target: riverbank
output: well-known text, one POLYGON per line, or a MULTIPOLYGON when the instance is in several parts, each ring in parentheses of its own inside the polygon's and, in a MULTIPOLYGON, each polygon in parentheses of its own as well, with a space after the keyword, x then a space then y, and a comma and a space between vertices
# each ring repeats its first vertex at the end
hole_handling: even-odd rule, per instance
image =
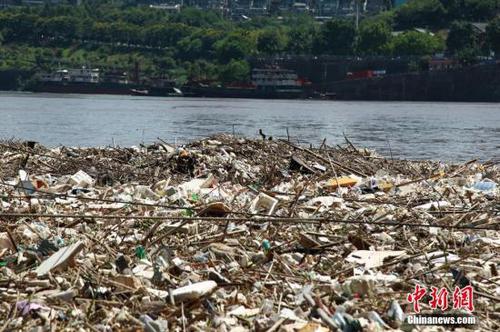
MULTIPOLYGON (((282 140, 253 140, 224 134, 175 147, 163 141, 145 146, 126 148, 48 148, 30 143, 4 141, 0 146, 1 211, 0 216, 1 305, 0 318, 9 330, 53 324, 59 328, 101 330, 133 328, 159 331, 187 329, 277 331, 347 329, 354 331, 396 328, 411 329, 405 317, 414 313, 414 305, 407 300, 417 285, 450 289, 450 315, 475 316, 479 323, 466 329, 494 329, 498 324, 498 277, 500 240, 498 210, 500 171, 495 163, 444 164, 439 162, 391 160, 347 143, 339 147, 304 147, 282 140), (451 310, 455 285, 464 293, 470 283, 474 289, 474 312, 465 304, 451 310)), ((433 312, 426 297, 420 303, 423 314, 433 312)))
POLYGON ((345 79, 311 84, 297 90, 283 89, 276 87, 272 89, 240 88, 233 87, 194 85, 159 87, 145 85, 110 83, 92 83, 32 82, 25 84, 21 82, 28 80, 33 73, 13 70, 5 71, 0 71, 0 89, 7 90, 19 90, 48 93, 69 94, 98 94, 121 95, 135 95, 157 97, 182 97, 193 98, 197 97, 259 99, 282 99, 368 101, 416 101, 439 102, 500 102, 500 63, 484 64, 444 70, 400 73, 360 79, 345 79))

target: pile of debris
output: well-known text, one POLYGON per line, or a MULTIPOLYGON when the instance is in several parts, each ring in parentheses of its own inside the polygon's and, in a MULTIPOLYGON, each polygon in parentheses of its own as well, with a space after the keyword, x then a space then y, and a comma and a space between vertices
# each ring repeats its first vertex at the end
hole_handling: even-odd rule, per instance
POLYGON ((500 330, 500 199, 500 171, 495 162, 458 164, 387 159, 349 143, 342 146, 303 147, 284 140, 252 140, 223 134, 177 147, 162 141, 153 145, 127 148, 47 148, 37 144, 12 141, 0 143, 0 321, 3 329, 41 331, 47 329, 110 331, 115 330, 178 331, 182 330, 215 331, 375 331, 393 329, 408 331, 420 328, 405 317, 419 313, 478 319, 475 325, 463 325, 464 330, 500 330))

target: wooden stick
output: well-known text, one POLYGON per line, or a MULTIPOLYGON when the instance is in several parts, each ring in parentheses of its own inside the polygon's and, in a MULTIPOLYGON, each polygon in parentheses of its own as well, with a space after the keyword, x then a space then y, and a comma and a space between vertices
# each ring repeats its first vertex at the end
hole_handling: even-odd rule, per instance
MULTIPOLYGON (((298 146, 283 140, 279 140, 299 150, 307 153, 326 163, 329 163, 328 159, 325 158, 317 154, 309 149, 300 147, 298 146)), ((339 162, 332 160, 332 163, 336 165, 338 167, 343 170, 357 175, 363 177, 367 177, 369 176, 365 174, 342 164, 339 162)))

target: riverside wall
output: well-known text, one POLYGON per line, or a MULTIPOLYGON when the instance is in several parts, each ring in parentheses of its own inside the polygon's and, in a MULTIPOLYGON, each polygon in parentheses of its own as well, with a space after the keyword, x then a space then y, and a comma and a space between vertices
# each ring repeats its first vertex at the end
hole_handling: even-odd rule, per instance
POLYGON ((340 81, 332 83, 325 89, 335 94, 336 98, 342 100, 396 100, 419 101, 500 102, 500 63, 489 65, 481 65, 447 71, 435 71, 389 75, 384 77, 340 81))

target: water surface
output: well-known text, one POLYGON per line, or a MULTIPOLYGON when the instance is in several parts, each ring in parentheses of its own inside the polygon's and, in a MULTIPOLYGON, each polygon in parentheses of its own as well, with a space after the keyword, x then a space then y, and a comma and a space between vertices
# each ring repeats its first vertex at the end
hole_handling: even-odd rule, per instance
POLYGON ((286 137, 286 128, 294 140, 319 144, 325 137, 329 145, 344 144, 343 132, 357 145, 376 149, 383 155, 401 158, 463 161, 478 158, 484 160, 500 157, 500 104, 476 103, 369 102, 286 100, 209 99, 137 97, 133 96, 38 94, 1 92, 0 97, 0 138, 18 138, 38 141, 46 145, 94 146, 115 145, 128 146, 152 142, 158 137, 171 142, 183 142, 221 132, 257 137, 259 128, 272 137, 286 137))

